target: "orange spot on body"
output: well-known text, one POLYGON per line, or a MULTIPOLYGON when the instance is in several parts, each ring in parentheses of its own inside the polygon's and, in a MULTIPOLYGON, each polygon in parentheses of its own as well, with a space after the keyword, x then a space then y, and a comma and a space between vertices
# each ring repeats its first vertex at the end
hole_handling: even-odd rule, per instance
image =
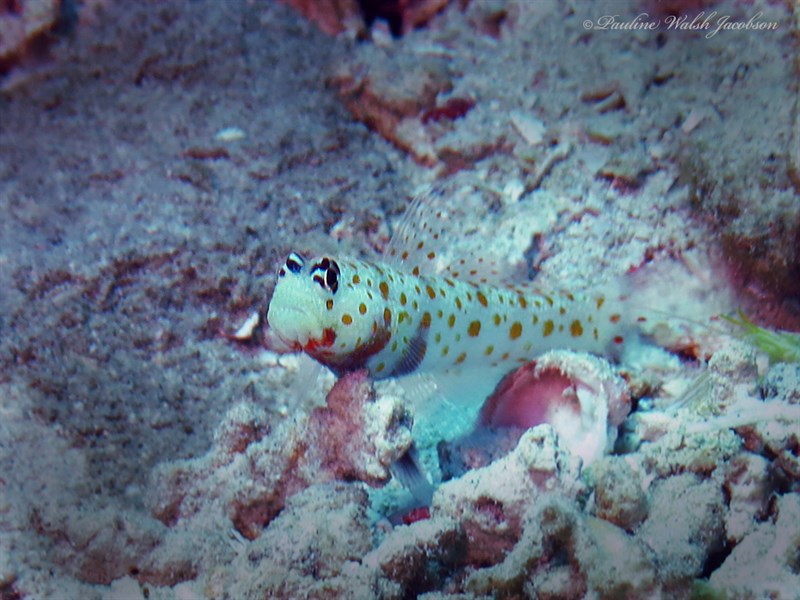
POLYGON ((382 296, 384 300, 388 299, 389 292, 389 288, 387 283, 385 281, 381 281, 379 285, 379 289, 382 296))
POLYGON ((610 322, 615 324, 619 322, 621 318, 622 317, 618 314, 612 314, 610 318, 610 322))
POLYGON ((334 306, 334 302, 332 299, 328 299, 326 302, 326 306, 327 310, 332 310, 334 306))
POLYGON ((553 321, 549 320, 544 323, 543 328, 543 336, 546 337, 550 336, 553 332, 555 327, 553 321))
POLYGON ((432 300, 436 297, 436 293, 434 289, 429 285, 427 286, 426 287, 426 291, 428 295, 432 300))
POLYGON ((570 326, 570 332, 573 337, 580 337, 583 333, 583 329, 582 325, 579 320, 574 320, 570 326))
POLYGON ((429 312, 425 312, 423 315, 420 323, 420 327, 426 328, 426 329, 430 327, 431 323, 431 315, 429 312))
POLYGON ((362 303, 359 306, 359 313, 362 315, 366 314, 367 310, 367 308, 366 304, 362 303))
POLYGON ((345 315, 342 315, 341 320, 343 324, 348 325, 352 324, 353 320, 351 315, 347 314, 343 314, 345 315))
POLYGON ((509 331, 509 336, 512 340, 516 339, 520 337, 522 333, 522 327, 521 323, 517 321, 513 323, 509 331))
POLYGON ((468 333, 471 337, 475 337, 479 335, 481 327, 481 322, 476 320, 471 322, 468 328, 468 333))
POLYGON ((466 354, 467 353, 463 352, 456 358, 455 363, 455 364, 459 364, 463 363, 466 358, 466 354))
POLYGON ((488 306, 488 302, 484 294, 480 291, 478 291, 477 293, 476 291, 476 296, 479 302, 482 306, 486 307, 488 306))
POLYGON ((454 314, 451 314, 448 319, 448 326, 451 328, 453 328, 455 324, 456 318, 454 314))

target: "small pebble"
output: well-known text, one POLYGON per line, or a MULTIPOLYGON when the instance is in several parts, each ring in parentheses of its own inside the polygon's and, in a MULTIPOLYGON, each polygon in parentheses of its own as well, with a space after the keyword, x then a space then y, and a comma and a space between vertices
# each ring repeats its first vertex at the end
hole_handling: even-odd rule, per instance
POLYGON ((245 132, 241 129, 237 127, 229 127, 222 129, 215 134, 215 139, 220 141, 227 142, 231 142, 240 140, 246 137, 245 132))

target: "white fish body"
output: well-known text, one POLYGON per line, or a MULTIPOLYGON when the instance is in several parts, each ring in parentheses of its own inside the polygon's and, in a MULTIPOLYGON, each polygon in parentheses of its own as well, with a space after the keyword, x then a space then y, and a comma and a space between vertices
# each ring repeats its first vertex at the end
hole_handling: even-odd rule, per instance
POLYGON ((606 355, 622 344, 630 319, 623 319, 623 305, 603 295, 588 296, 562 292, 551 294, 513 286, 503 287, 461 280, 456 272, 443 276, 409 274, 388 265, 343 258, 321 257, 308 260, 293 252, 280 270, 267 316, 271 329, 294 350, 303 351, 338 374, 365 368, 375 379, 395 377, 416 372, 437 373, 482 366, 514 368, 551 349, 568 349, 606 355))

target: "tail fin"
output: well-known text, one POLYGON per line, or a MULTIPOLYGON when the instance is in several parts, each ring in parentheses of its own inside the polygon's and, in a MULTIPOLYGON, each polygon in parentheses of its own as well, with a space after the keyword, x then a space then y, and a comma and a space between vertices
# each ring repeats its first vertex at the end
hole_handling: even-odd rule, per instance
POLYGON ((716 276, 710 259, 702 256, 693 256, 691 263, 674 260, 655 262, 624 276, 622 283, 626 313, 630 315, 629 322, 635 324, 637 332, 646 339, 674 353, 689 354, 699 357, 709 354, 705 349, 719 347, 719 337, 724 334, 712 326, 717 316, 731 311, 734 305, 734 294, 727 282, 716 276))

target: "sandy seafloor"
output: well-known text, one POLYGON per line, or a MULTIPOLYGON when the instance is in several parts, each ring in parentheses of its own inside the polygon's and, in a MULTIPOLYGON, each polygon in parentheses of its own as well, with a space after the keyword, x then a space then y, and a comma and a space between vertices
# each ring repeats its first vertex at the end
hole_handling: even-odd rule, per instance
MULTIPOLYGON (((712 316, 742 307, 766 326, 798 330, 799 135, 796 5, 780 2, 456 2, 422 28, 394 41, 384 34, 375 42, 328 36, 288 7, 266 1, 111 2, 50 47, 50 56, 0 93, 0 599, 70 598, 800 598, 800 368, 771 360, 712 316), (652 342, 614 362, 570 354, 555 358, 577 380, 596 384, 601 401, 617 407, 629 390, 635 412, 622 423, 616 451, 582 468, 570 444, 546 425, 531 429, 487 467, 458 471, 435 492, 429 518, 393 527, 387 517, 402 510, 409 497, 388 475, 387 465, 407 443, 416 387, 351 383, 322 410, 333 377, 310 362, 225 338, 269 302, 276 270, 289 250, 375 258, 385 247, 415 192, 432 183, 443 206, 459 213, 440 245, 454 256, 493 256, 518 278, 546 288, 589 290, 627 279, 638 304, 677 317, 652 342), (696 14, 702 7, 744 22, 759 12, 777 31, 625 31, 588 31, 581 23, 608 14, 696 14), (407 118, 393 144, 347 112, 361 102, 407 118), (218 134, 228 127, 241 130, 232 140, 218 134)), ((426 468, 439 484, 437 447, 470 412, 456 399, 425 425, 421 416, 413 432, 426 468)), ((485 465, 503 442, 478 439, 462 462, 485 465)))

